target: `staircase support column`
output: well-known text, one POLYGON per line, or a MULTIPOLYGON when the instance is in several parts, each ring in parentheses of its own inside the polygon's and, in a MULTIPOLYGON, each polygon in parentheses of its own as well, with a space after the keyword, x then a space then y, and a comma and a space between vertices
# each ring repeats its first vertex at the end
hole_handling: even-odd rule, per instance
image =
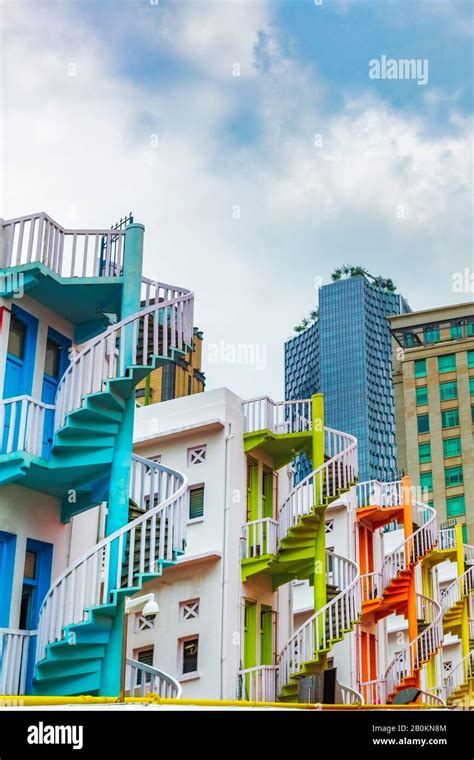
MULTIPOLYGON (((133 434, 135 399, 133 390, 126 403, 117 437, 111 470, 106 529, 106 536, 128 524, 131 459, 133 447, 133 434)), ((132 224, 126 227, 123 263, 123 279, 121 313, 121 320, 137 313, 140 309, 144 227, 139 224, 132 224)), ((117 602, 117 614, 114 620, 110 638, 103 661, 100 694, 106 696, 118 696, 120 691, 123 621, 123 599, 117 602)), ((109 571, 109 589, 116 589, 119 566, 123 558, 118 556, 118 541, 111 548, 109 571)), ((125 353, 124 367, 131 366, 133 358, 133 331, 131 326, 126 331, 124 344, 119 349, 125 353)))
MULTIPOLYGON (((459 581, 461 586, 460 591, 460 599, 462 600, 461 635, 462 657, 466 657, 469 653, 470 649, 469 638, 469 595, 463 596, 462 580, 459 581)), ((461 577, 465 571, 464 554, 463 544, 462 525, 458 523, 455 527, 455 535, 456 557, 458 577, 461 577)))
MULTIPOLYGON (((406 567, 410 572, 409 584, 407 594, 407 606, 408 638, 410 643, 414 641, 418 635, 416 597, 415 574, 413 565, 414 553, 414 546, 412 541, 409 541, 407 547, 408 556, 405 557, 406 567)), ((407 476, 402 478, 402 496, 404 527, 404 535, 405 539, 409 538, 413 533, 412 499, 411 478, 407 476)), ((412 660, 411 665, 418 687, 420 678, 419 671, 414 672, 414 654, 412 649, 411 653, 412 660)))
MULTIPOLYGON (((314 608, 316 612, 327 604, 326 551, 325 526, 324 514, 326 510, 321 510, 320 494, 322 485, 320 479, 323 475, 317 475, 314 482, 315 496, 315 507, 320 513, 321 518, 317 530, 315 541, 314 568, 314 608)), ((314 471, 324 463, 324 398, 322 392, 312 395, 312 462, 314 471)), ((321 642, 324 634, 323 628, 316 633, 321 642)))
MULTIPOLYGON (((423 595, 431 599, 433 598, 432 568, 425 563, 422 563, 422 585, 423 595)), ((434 655, 426 664, 426 680, 428 689, 435 688, 438 682, 436 670, 436 658, 434 655)))

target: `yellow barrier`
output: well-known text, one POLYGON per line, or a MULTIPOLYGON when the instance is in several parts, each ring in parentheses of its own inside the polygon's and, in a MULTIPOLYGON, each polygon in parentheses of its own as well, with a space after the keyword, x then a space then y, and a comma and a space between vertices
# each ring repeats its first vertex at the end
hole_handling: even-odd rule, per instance
POLYGON ((308 703, 309 704, 295 703, 267 702, 228 700, 182 699, 161 698, 156 694, 152 694, 146 697, 126 697, 123 703, 117 697, 76 696, 72 697, 40 696, 6 696, 0 697, 0 707, 26 706, 85 705, 130 704, 154 704, 182 706, 211 707, 273 708, 286 709, 319 710, 415 710, 437 708, 442 707, 438 705, 415 704, 411 705, 355 705, 308 703))

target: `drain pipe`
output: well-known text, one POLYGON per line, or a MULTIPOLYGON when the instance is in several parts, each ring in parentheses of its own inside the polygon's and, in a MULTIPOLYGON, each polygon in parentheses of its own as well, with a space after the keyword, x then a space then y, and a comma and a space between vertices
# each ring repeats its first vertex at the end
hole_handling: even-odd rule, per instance
POLYGON ((220 698, 223 699, 224 687, 224 669, 227 658, 227 647, 226 638, 224 632, 224 625, 227 615, 227 604, 228 596, 227 592, 228 582, 228 512, 229 508, 228 489, 228 447, 229 443, 234 437, 232 430, 232 423, 229 421, 228 432, 225 438, 224 469, 224 506, 223 529, 223 549, 222 572, 221 599, 221 640, 220 645, 221 653, 220 676, 220 698))

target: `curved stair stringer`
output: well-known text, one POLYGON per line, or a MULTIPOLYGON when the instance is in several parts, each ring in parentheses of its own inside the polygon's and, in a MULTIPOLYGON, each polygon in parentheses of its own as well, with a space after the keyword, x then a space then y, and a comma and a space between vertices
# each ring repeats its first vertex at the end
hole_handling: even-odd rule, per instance
POLYGON ((65 520, 72 514, 107 498, 95 484, 103 480, 114 458, 116 439, 127 403, 136 386, 148 374, 166 362, 174 361, 192 348, 194 294, 186 290, 144 279, 145 293, 145 307, 127 318, 113 325, 106 331, 87 343, 73 358, 59 383, 55 401, 55 428, 50 466, 60 470, 69 490, 79 477, 82 481, 82 490, 79 486, 75 505, 66 504, 65 520), (152 284, 154 288, 154 297, 149 296, 152 284))
POLYGON ((327 550, 326 558, 331 568, 332 583, 338 588, 339 592, 334 598, 305 621, 286 643, 279 655, 279 677, 280 699, 294 699, 298 689, 297 681, 306 675, 320 671, 322 658, 329 652, 334 644, 342 640, 347 633, 353 631, 360 615, 361 610, 360 577, 358 565, 353 561, 327 550))
POLYGON ((277 543, 276 562, 281 568, 281 577, 276 576, 274 586, 292 579, 312 579, 314 572, 314 542, 327 506, 350 489, 357 479, 358 468, 357 457, 357 440, 353 436, 325 427, 324 432, 324 449, 328 459, 297 484, 290 492, 278 511, 277 526, 277 543))
POLYGON ((184 475, 155 462, 133 455, 133 471, 130 486, 130 499, 144 509, 143 514, 105 538, 78 559, 58 577, 44 598, 39 617, 34 688, 34 694, 97 694, 100 688, 101 668, 114 620, 120 609, 119 601, 140 591, 144 583, 160 576, 164 568, 175 563, 185 546, 187 489, 188 481, 184 475))
POLYGON ((449 674, 445 680, 445 689, 448 705, 458 704, 459 706, 472 707, 474 695, 474 649, 467 653, 453 670, 449 674))
POLYGON ((438 536, 436 524, 436 511, 430 506, 416 502, 413 507, 418 527, 386 556, 379 572, 362 576, 362 587, 364 595, 364 600, 382 600, 375 612, 376 621, 394 612, 398 614, 406 614, 406 605, 408 590, 415 567, 437 544, 438 536))
POLYGON ((443 630, 442 621, 443 615, 442 606, 435 600, 417 593, 416 597, 417 609, 417 619, 422 622, 423 629, 420 634, 392 659, 386 671, 384 679, 386 699, 387 703, 392 702, 397 693, 403 689, 415 686, 419 683, 417 677, 423 666, 431 660, 438 652, 442 645, 443 637, 443 630))
POLYGON ((0 405, 1 418, 7 413, 20 419, 19 431, 7 441, 8 462, 2 462, 2 483, 27 478, 24 485, 37 490, 66 495, 74 488, 77 497, 76 506, 66 504, 65 519, 105 499, 100 481, 108 474, 114 456, 115 444, 127 403, 140 381, 153 370, 167 362, 174 361, 192 349, 194 294, 184 289, 143 279, 145 306, 89 341, 75 354, 58 384, 54 407, 35 402, 27 397, 7 400, 0 405), (54 410, 54 425, 51 449, 48 459, 42 458, 46 408, 54 410), (54 470, 54 481, 48 478, 48 470, 54 470), (53 482, 55 491, 48 490, 53 482))
POLYGON ((441 603, 443 610, 443 623, 444 633, 451 633, 454 635, 460 635, 462 625, 463 609, 466 598, 472 593, 474 593, 474 565, 469 565, 462 575, 456 578, 441 594, 441 603))
MULTIPOLYGON (((380 571, 370 576, 362 576, 362 590, 369 594, 371 599, 380 599, 381 603, 375 611, 375 619, 379 620, 392 613, 407 616, 408 592, 416 565, 426 557, 437 544, 438 535, 435 509, 421 502, 413 502, 413 521, 419 526, 385 557, 380 571)), ((405 688, 416 679, 416 673, 426 661, 415 658, 415 650, 419 645, 421 654, 425 653, 424 647, 431 642, 430 636, 437 634, 436 645, 429 655, 427 661, 437 653, 442 641, 442 614, 440 604, 417 593, 417 620, 425 620, 427 614, 431 614, 432 618, 428 624, 432 633, 426 634, 428 621, 425 622, 424 629, 389 665, 384 677, 377 680, 359 684, 367 703, 384 703, 391 700, 401 688, 405 688), (435 616, 431 603, 437 611, 435 616), (420 644, 414 643, 421 640, 420 644)))

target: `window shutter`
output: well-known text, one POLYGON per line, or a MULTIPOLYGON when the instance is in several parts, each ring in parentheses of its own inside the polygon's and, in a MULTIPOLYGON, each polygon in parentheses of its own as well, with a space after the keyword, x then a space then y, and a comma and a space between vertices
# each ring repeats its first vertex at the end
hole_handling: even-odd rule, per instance
POLYGON ((204 487, 200 487, 198 488, 193 488, 190 492, 189 518, 192 519, 198 518, 203 516, 204 506, 204 487))

